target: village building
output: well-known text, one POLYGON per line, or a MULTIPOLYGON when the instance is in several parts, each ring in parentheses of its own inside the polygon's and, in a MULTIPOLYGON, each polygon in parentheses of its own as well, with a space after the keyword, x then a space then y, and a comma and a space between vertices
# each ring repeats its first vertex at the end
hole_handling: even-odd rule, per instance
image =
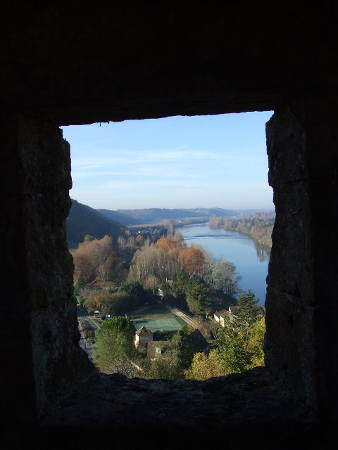
MULTIPOLYGON (((225 320, 227 319, 231 322, 232 322, 236 319, 239 308, 239 306, 237 305, 233 305, 226 309, 219 311, 215 311, 213 315, 213 319, 223 327, 225 327, 225 320)), ((256 306, 256 310, 259 316, 260 315, 265 315, 265 307, 263 306, 256 306)))
POLYGON ((154 360, 160 357, 165 352, 168 345, 168 341, 152 341, 148 343, 147 350, 147 356, 150 360, 154 360))
POLYGON ((140 345, 143 346, 147 346, 149 342, 151 342, 153 339, 153 333, 144 326, 143 326, 138 330, 136 331, 134 340, 134 344, 137 349, 140 345))
POLYGON ((229 319, 231 323, 233 321, 235 316, 234 315, 231 309, 231 307, 230 306, 228 310, 226 309, 219 311, 215 311, 213 315, 214 320, 218 323, 223 327, 225 327, 225 319, 229 319))

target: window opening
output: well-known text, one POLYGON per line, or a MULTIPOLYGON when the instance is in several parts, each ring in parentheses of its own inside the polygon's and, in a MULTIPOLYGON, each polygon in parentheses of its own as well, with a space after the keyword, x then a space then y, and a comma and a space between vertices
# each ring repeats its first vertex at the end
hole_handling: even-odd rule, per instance
POLYGON ((81 339, 79 344, 103 373, 122 373, 130 377, 175 379, 180 378, 205 379, 243 371, 264 363, 263 340, 265 325, 265 286, 274 218, 271 189, 267 186, 267 165, 264 124, 271 117, 271 112, 211 116, 177 117, 84 126, 63 127, 64 136, 71 144, 73 187, 71 192, 72 206, 67 222, 68 245, 74 261, 74 293, 76 298, 81 339))

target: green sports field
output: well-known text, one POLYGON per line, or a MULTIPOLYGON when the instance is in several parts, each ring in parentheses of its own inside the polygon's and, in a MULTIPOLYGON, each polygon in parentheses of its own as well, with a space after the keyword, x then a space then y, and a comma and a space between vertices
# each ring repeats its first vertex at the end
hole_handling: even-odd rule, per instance
POLYGON ((138 329, 143 326, 153 332, 158 331, 165 331, 178 330, 182 329, 185 324, 183 320, 173 314, 169 311, 163 306, 159 304, 156 304, 143 307, 137 310, 132 314, 128 318, 133 322, 136 329, 138 329))

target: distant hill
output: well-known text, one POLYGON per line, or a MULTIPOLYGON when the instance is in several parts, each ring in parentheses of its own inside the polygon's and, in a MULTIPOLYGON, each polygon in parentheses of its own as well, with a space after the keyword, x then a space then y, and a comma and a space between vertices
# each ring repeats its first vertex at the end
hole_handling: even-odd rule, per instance
POLYGON ((73 248, 77 247, 79 242, 83 241, 84 235, 89 234, 99 239, 105 235, 109 235, 115 238, 119 235, 124 233, 125 227, 119 223, 108 219, 100 214, 98 211, 73 199, 72 200, 72 204, 69 215, 66 221, 66 225, 67 239, 69 247, 73 248))
POLYGON ((134 225, 139 224, 141 223, 131 216, 128 215, 120 212, 106 209, 98 209, 97 211, 101 214, 108 219, 119 223, 123 225, 134 225))
POLYGON ((220 216, 224 217, 237 215, 239 212, 232 210, 227 210, 220 208, 205 208, 183 209, 169 209, 152 208, 148 209, 130 209, 113 211, 109 210, 97 210, 106 217, 119 221, 125 225, 146 224, 158 223, 165 219, 170 219, 172 220, 198 217, 207 219, 211 216, 220 216))

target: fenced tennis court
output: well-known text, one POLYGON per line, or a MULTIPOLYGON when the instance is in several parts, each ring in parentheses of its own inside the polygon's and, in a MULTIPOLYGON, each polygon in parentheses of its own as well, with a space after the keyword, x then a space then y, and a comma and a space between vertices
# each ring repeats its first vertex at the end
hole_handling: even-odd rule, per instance
POLYGON ((182 329, 185 324, 183 320, 168 311, 166 307, 159 304, 155 304, 153 305, 146 306, 139 309, 129 316, 129 319, 133 322, 136 329, 138 329, 143 326, 153 332, 158 331, 165 331, 178 330, 182 329))

